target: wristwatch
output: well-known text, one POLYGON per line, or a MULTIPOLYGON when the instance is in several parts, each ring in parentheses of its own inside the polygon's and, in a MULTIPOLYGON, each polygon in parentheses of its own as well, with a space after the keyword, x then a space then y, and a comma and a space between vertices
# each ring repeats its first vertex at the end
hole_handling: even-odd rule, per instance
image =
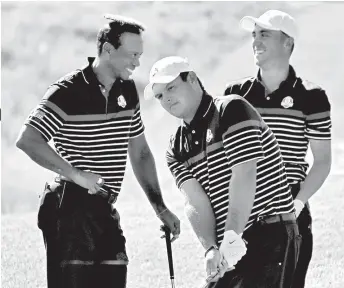
POLYGON ((219 247, 216 245, 211 245, 205 252, 204 256, 206 257, 207 253, 211 251, 213 249, 219 250, 219 247))

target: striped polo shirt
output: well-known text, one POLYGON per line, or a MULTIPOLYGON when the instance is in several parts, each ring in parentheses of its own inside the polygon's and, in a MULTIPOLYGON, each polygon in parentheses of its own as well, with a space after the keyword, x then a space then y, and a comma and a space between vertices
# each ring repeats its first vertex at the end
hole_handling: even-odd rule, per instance
POLYGON ((286 80, 282 82, 278 89, 269 94, 260 78, 260 70, 256 77, 251 77, 232 82, 227 85, 224 94, 236 94, 242 96, 257 109, 266 123, 271 129, 275 135, 280 147, 287 174, 288 180, 290 184, 301 182, 306 178, 306 173, 309 166, 305 159, 310 139, 323 140, 327 140, 331 139, 331 128, 330 105, 325 91, 318 86, 306 80, 303 80, 297 76, 292 66, 290 66, 288 76, 286 80))
MULTIPOLYGON (((257 159, 257 168, 256 189, 254 203, 245 230, 249 228, 258 216, 279 214, 292 212, 294 208, 293 202, 278 144, 273 134, 254 108, 240 96, 220 97, 214 99, 210 95, 204 94, 194 118, 188 126, 184 121, 175 134, 171 137, 167 157, 168 166, 179 188, 188 180, 195 179, 200 183, 210 202, 215 216, 217 241, 222 242, 228 210, 229 200, 229 187, 233 167, 248 161, 257 159)), ((242 191, 234 191, 239 194, 242 191)))
POLYGON ((51 85, 37 107, 31 113, 25 123, 37 129, 47 141, 53 140, 56 152, 74 167, 84 171, 101 175, 105 182, 105 186, 118 194, 124 177, 126 165, 129 139, 141 135, 144 131, 144 126, 141 119, 138 94, 133 80, 116 80, 109 93, 108 100, 100 91, 101 86, 95 75, 91 66, 95 58, 88 58, 88 65, 65 76, 51 85))

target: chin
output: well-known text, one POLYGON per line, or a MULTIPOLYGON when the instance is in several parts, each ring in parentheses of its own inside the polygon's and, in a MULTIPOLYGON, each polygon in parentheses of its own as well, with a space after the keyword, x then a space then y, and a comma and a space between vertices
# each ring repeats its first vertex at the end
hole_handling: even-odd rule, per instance
POLYGON ((259 57, 254 57, 255 64, 260 67, 264 64, 265 61, 262 59, 257 58, 259 57))
POLYGON ((120 77, 122 80, 128 80, 132 77, 129 77, 132 75, 125 74, 121 74, 120 77))

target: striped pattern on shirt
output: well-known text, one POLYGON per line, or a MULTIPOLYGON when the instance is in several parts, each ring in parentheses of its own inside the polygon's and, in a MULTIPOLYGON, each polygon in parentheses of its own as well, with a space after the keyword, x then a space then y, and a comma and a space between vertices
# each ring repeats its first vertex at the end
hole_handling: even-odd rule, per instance
POLYGON ((207 142, 206 137, 208 132, 204 132, 202 152, 192 157, 183 156, 187 159, 181 159, 181 153, 177 153, 187 140, 187 135, 183 135, 183 129, 179 128, 171 142, 171 146, 167 154, 167 162, 179 188, 187 181, 195 178, 201 185, 209 199, 215 216, 217 241, 222 242, 228 212, 229 198, 229 188, 233 166, 257 159, 257 168, 256 191, 252 210, 245 228, 247 230, 260 215, 273 215, 292 212, 294 208, 292 198, 286 176, 280 151, 276 140, 273 134, 254 109, 246 101, 235 98, 231 100, 215 100, 216 106, 211 100, 210 105, 214 106, 208 121, 209 123, 205 130, 210 129, 214 141, 207 142), (235 115, 247 115, 247 119, 243 118, 238 122, 235 115), (223 116, 218 117, 220 109, 225 109, 223 116), (234 110, 239 114, 233 114, 234 110))
POLYGON ((260 80, 260 76, 242 79, 238 81, 234 81, 227 85, 224 95, 235 94, 243 96, 251 104, 257 109, 266 123, 275 135, 280 147, 288 178, 289 183, 303 182, 306 177, 309 165, 306 161, 306 156, 310 139, 321 140, 331 140, 331 127, 330 104, 326 95, 325 91, 318 86, 310 82, 297 77, 293 68, 291 66, 289 75, 286 81, 281 84, 280 88, 268 95, 264 86, 260 80), (283 102, 287 97, 292 100, 291 106, 287 106, 283 107, 283 102))
MULTIPOLYGON (((72 99, 69 99, 70 103, 65 103, 64 96, 67 90, 63 88, 53 85, 47 92, 48 96, 44 97, 38 106, 31 114, 25 123, 38 130, 47 141, 53 140, 56 152, 74 167, 86 172, 90 172, 101 175, 105 181, 104 185, 111 189, 114 192, 118 194, 120 191, 125 172, 126 166, 129 138, 133 138, 141 135, 144 131, 144 127, 141 119, 138 98, 136 102, 136 107, 126 107, 126 109, 115 108, 119 111, 110 111, 94 114, 68 114, 60 107, 73 106, 72 99)), ((86 112, 96 106, 92 101, 87 104, 86 112)), ((101 95, 102 98, 95 98, 96 102, 102 100, 103 96, 101 95)))

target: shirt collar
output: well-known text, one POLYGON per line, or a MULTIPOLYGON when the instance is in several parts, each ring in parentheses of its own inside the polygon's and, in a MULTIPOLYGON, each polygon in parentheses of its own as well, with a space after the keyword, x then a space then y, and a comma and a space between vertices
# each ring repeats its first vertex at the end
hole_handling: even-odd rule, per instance
POLYGON ((214 107, 213 98, 206 92, 204 92, 201 101, 197 110, 194 117, 190 123, 191 124, 188 124, 184 121, 182 121, 182 126, 186 128, 188 130, 200 128, 204 126, 209 118, 213 113, 214 107))
POLYGON ((93 70, 92 65, 95 59, 95 57, 89 57, 87 58, 88 62, 88 65, 84 66, 81 70, 83 77, 86 83, 89 84, 101 85, 101 84, 97 78, 93 70))
MULTIPOLYGON (((297 77, 294 69, 290 64, 289 66, 289 70, 287 78, 283 81, 281 83, 279 87, 279 89, 286 86, 290 86, 294 87, 296 85, 297 77)), ((262 85, 264 88, 265 86, 263 82, 262 83, 261 73, 260 75, 261 70, 259 68, 259 70, 256 77, 256 81, 262 85)))
MULTIPOLYGON (((92 65, 95 59, 95 57, 87 57, 88 65, 84 66, 81 70, 82 73, 85 81, 88 84, 94 84, 98 86, 103 86, 97 77, 93 70, 92 65)), ((115 84, 124 82, 119 78, 116 78, 115 84)))

